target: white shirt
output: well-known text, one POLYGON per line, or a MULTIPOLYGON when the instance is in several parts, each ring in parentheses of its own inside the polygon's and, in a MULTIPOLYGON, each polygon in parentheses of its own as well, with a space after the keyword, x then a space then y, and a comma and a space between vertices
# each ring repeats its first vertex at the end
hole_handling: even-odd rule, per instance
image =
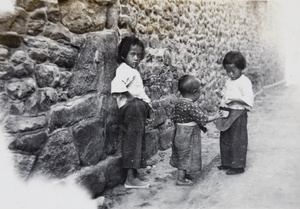
MULTIPOLYGON (((133 97, 141 99, 147 103, 150 103, 150 98, 146 95, 142 79, 139 72, 125 63, 123 63, 117 68, 116 72, 116 76, 115 77, 111 83, 111 93, 123 93, 128 91, 133 97)), ((117 102, 117 104, 119 108, 123 106, 127 101, 127 97, 121 94, 116 96, 117 102)))
POLYGON ((251 82, 243 73, 238 79, 234 80, 229 79, 225 84, 225 87, 223 91, 223 98, 222 98, 220 106, 225 107, 227 107, 233 109, 244 109, 251 110, 252 107, 254 102, 254 96, 251 82), (229 104, 226 104, 226 100, 229 98, 238 98, 245 102, 247 105, 242 104, 237 102, 233 102, 229 104))

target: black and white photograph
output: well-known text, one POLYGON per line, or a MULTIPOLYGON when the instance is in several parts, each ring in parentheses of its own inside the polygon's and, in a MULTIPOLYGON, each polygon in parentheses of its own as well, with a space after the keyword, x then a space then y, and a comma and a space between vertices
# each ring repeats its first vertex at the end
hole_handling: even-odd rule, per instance
POLYGON ((300 208, 300 64, 300 1, 296 0, 0 0, 0 209, 296 209, 300 208))

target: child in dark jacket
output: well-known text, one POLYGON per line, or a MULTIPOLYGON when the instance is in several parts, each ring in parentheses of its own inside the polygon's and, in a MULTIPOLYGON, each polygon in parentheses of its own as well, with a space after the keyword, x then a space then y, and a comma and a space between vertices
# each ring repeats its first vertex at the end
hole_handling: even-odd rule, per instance
POLYGON ((189 75, 184 75, 179 79, 178 88, 182 96, 175 102, 175 106, 174 111, 172 116, 172 120, 175 125, 175 135, 173 140, 172 151, 172 155, 170 160, 170 164, 178 169, 177 185, 188 186, 194 183, 189 179, 187 174, 201 170, 202 166, 201 151, 201 129, 206 123, 211 122, 222 117, 221 112, 219 112, 212 116, 208 116, 204 114, 199 106, 194 102, 199 99, 201 93, 200 88, 201 84, 199 80, 195 76, 189 75))

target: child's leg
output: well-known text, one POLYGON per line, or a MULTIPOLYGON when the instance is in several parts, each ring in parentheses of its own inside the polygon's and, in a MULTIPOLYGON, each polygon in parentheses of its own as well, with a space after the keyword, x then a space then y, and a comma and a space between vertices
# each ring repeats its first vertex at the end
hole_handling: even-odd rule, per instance
POLYGON ((224 170, 229 169, 232 164, 232 160, 233 162, 231 151, 232 153, 232 139, 231 128, 229 128, 229 129, 225 131, 221 131, 220 134, 220 147, 221 163, 220 170, 224 170), (226 169, 223 169, 224 168, 226 169))
POLYGON ((185 180, 185 176, 186 172, 185 170, 178 169, 178 180, 181 181, 185 180))
POLYGON ((222 165, 223 166, 229 166, 229 170, 225 173, 230 175, 234 174, 243 173, 246 165, 246 160, 248 140, 247 129, 247 115, 246 113, 237 118, 236 120, 231 126, 229 129, 224 132, 221 132, 221 138, 223 143, 220 143, 221 148, 221 152, 223 151, 223 153, 221 153, 222 165))
POLYGON ((190 180, 186 178, 186 170, 178 169, 178 175, 177 182, 176 184, 180 186, 189 186, 193 185, 193 182, 190 180))
POLYGON ((135 179, 134 171, 135 173, 134 169, 130 169, 132 168, 128 169, 127 170, 127 181, 129 181, 129 182, 133 181, 134 177, 135 179))
POLYGON ((145 104, 142 100, 136 99, 129 103, 124 111, 124 119, 123 124, 126 129, 126 133, 122 140, 122 161, 123 167, 128 168, 132 168, 139 169, 137 168, 145 167, 146 163, 146 159, 144 159, 143 152, 144 148, 145 128, 145 123, 147 116, 147 112, 148 112, 147 108, 145 104))
POLYGON ((124 117, 123 124, 126 129, 126 133, 123 139, 122 144, 122 161, 123 167, 128 169, 127 172, 127 179, 125 183, 125 188, 145 188, 149 187, 149 184, 142 181, 138 178, 137 173, 137 169, 142 168, 140 167, 145 167, 146 163, 146 159, 144 159, 143 154, 144 147, 145 127, 145 122, 148 114, 148 110, 145 104, 142 100, 136 99, 131 102, 127 104, 126 108, 123 109, 123 113, 124 117))

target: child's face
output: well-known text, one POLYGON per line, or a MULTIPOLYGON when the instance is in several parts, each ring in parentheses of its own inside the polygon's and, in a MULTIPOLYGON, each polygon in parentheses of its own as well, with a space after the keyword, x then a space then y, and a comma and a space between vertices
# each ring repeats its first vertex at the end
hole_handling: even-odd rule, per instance
POLYGON ((238 69, 235 65, 236 64, 227 64, 225 65, 225 69, 227 73, 227 75, 232 79, 230 80, 235 80, 239 78, 242 74, 242 70, 238 69))
POLYGON ((137 68, 137 67, 141 60, 143 54, 143 50, 142 47, 141 47, 137 45, 131 45, 131 46, 126 58, 124 59, 125 63, 129 65, 129 66, 133 68, 137 68))

